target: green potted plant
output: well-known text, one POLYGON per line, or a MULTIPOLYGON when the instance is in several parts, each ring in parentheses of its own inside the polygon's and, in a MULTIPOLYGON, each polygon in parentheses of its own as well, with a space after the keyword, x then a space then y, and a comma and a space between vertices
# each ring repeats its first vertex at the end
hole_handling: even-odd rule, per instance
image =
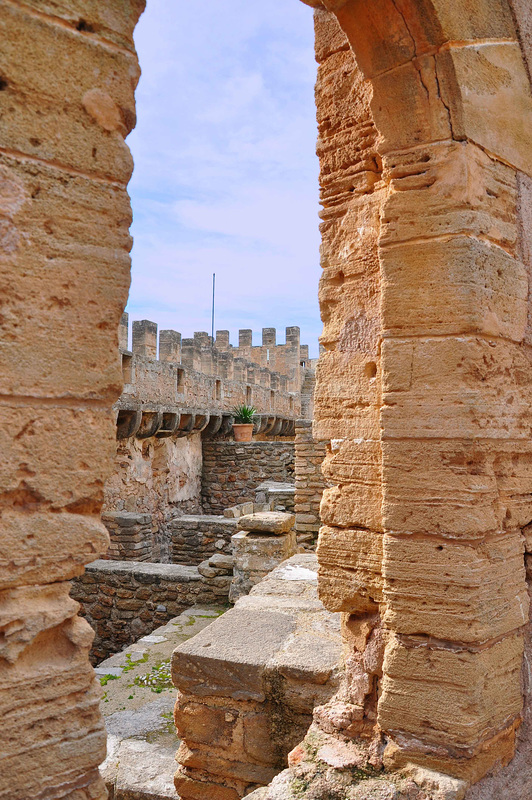
POLYGON ((249 442, 252 440, 253 430, 253 417, 257 410, 252 406, 241 404, 232 409, 232 413, 234 417, 233 428, 234 440, 240 442, 249 442))

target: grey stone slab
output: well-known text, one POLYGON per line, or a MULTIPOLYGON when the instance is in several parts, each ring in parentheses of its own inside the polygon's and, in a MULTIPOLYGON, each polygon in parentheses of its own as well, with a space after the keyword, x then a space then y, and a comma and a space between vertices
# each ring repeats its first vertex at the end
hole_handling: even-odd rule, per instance
POLYGON ((262 677, 266 664, 277 652, 295 628, 295 619, 289 614, 264 610, 259 614, 235 607, 192 639, 177 647, 172 657, 172 674, 175 685, 184 692, 201 696, 227 696, 242 699, 264 700, 262 677))
POLYGON ((307 634, 302 634, 292 638, 275 657, 273 664, 278 672, 286 678, 298 681, 321 685, 327 681, 340 662, 342 654, 342 643, 338 636, 335 640, 322 636, 307 634))
POLYGON ((117 667, 109 666, 100 666, 95 668, 95 674, 98 676, 103 676, 107 675, 120 676, 122 673, 122 668, 118 666, 117 667))

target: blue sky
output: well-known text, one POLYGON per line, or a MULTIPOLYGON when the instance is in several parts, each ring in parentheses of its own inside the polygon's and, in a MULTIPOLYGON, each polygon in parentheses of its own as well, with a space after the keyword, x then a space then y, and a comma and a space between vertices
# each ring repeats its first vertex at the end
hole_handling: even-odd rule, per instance
POLYGON ((284 341, 284 326, 299 325, 313 355, 317 355, 317 339, 321 330, 317 301, 319 272, 318 165, 315 153, 316 127, 313 90, 316 70, 314 58, 312 11, 298 0, 203 0, 193 3, 180 0, 150 0, 137 28, 135 38, 143 73, 136 93, 138 124, 128 139, 136 165, 129 187, 133 206, 133 274, 128 309, 131 319, 151 318, 162 328, 174 328, 187 337, 200 330, 210 330, 212 272, 217 272, 216 329, 230 329, 232 343, 236 345, 238 328, 278 327, 278 341, 284 341))

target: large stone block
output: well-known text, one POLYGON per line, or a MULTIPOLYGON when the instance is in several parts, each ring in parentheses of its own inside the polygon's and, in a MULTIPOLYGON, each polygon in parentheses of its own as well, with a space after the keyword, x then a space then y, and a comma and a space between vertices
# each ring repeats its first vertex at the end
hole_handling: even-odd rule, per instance
POLYGON ((111 42, 135 52, 133 42, 133 30, 145 6, 145 0, 133 0, 110 7, 105 7, 97 0, 28 0, 25 5, 38 11, 61 19, 77 30, 98 38, 105 40, 107 45, 111 42))
POLYGON ((344 439, 333 444, 326 456, 322 467, 324 478, 334 485, 324 491, 320 509, 321 519, 325 525, 352 528, 360 527, 375 530, 382 530, 382 484, 381 447, 379 442, 344 439))
POLYGON ((172 664, 173 683, 185 694, 203 697, 213 695, 243 700, 264 701, 263 673, 265 665, 294 629, 294 622, 289 616, 276 612, 265 612, 259 616, 249 612, 235 609, 230 615, 226 614, 191 640, 180 646, 174 653, 172 664))
POLYGON ((77 603, 54 603, 53 599, 68 590, 68 585, 57 584, 52 587, 14 590, 25 595, 26 603, 19 609, 26 617, 17 616, 20 625, 18 635, 19 642, 28 633, 23 651, 19 651, 14 662, 2 659, 0 663, 0 711, 3 721, 3 746, 4 764, 0 779, 0 794, 19 800, 45 792, 54 797, 63 797, 79 783, 88 783, 88 776, 105 756, 105 733, 99 711, 100 687, 88 662, 88 654, 94 633, 88 624, 75 616, 77 603), (21 760, 27 756, 29 750, 32 754, 24 769, 20 768, 21 760), (37 597, 39 593, 48 600, 44 603, 37 597), (31 605, 33 599, 36 604, 32 612, 31 605))
POLYGON ((460 234, 471 235, 491 240, 512 252, 517 241, 516 211, 517 192, 515 171, 509 166, 489 157, 481 148, 466 142, 445 142, 413 148, 387 157, 386 166, 394 191, 388 195, 382 211, 382 225, 381 246, 417 239, 460 234))
POLYGON ((352 613, 375 611, 377 604, 382 601, 382 557, 383 535, 365 530, 333 528, 324 526, 320 530, 317 552, 319 563, 319 595, 326 608, 332 611, 342 611, 352 613))
POLYGON ((239 518, 238 522, 238 526, 242 531, 256 532, 260 532, 276 534, 282 534, 286 533, 292 529, 295 522, 295 515, 283 512, 266 511, 264 512, 257 512, 245 515, 239 518))
POLYGON ((179 734, 184 743, 178 753, 179 768, 175 783, 181 796, 193 798, 224 797, 229 787, 244 796, 243 788, 268 783, 284 764, 288 753, 303 737, 311 721, 313 707, 329 700, 338 687, 338 670, 341 654, 340 626, 338 616, 326 612, 316 596, 316 556, 302 553, 286 561, 272 572, 232 609, 195 637, 176 648, 173 658, 173 680, 180 689, 176 712, 179 734))
POLYGON ((8 85, 2 95, 5 146, 12 150, 26 152, 45 161, 57 162, 69 168, 127 183, 132 169, 132 158, 123 139, 135 124, 134 90, 140 73, 135 55, 120 48, 105 47, 95 38, 80 36, 77 31, 39 15, 30 15, 18 7, 5 4, 0 29, 5 43, 3 77, 8 85), (28 129, 35 135, 28 139, 28 129))
POLYGON ((463 756, 473 755, 483 742, 507 728, 520 714, 522 706, 520 675, 524 641, 520 635, 514 635, 478 651, 474 650, 438 647, 428 644, 407 646, 397 638, 392 640, 385 651, 384 674, 378 708, 380 725, 385 731, 408 735, 427 745, 444 746, 463 756))
POLYGON ((437 63, 433 54, 417 57, 415 65, 411 60, 373 78, 374 96, 372 103, 372 110, 375 123, 382 137, 379 149, 383 153, 399 151, 429 142, 436 142, 452 138, 452 132, 448 111, 441 97, 437 69, 437 63))
POLYGON ((490 441, 386 441, 382 443, 383 463, 387 478, 383 488, 383 512, 386 529, 394 532, 435 534, 455 538, 473 539, 508 528, 522 527, 532 520, 532 502, 529 489, 532 478, 532 458, 527 441, 508 442, 501 439, 496 442, 490 441))
POLYGON ((345 343, 341 349, 325 353, 320 359, 317 374, 315 401, 314 435, 319 439, 360 438, 377 440, 380 435, 380 399, 379 382, 375 380, 377 367, 380 332, 380 322, 378 318, 366 319, 363 314, 357 319, 351 319, 345 326, 345 343))
POLYGON ((421 249, 418 244, 405 244, 384 250, 381 257, 383 276, 383 328, 393 336, 422 335, 436 335, 478 332, 508 338, 518 342, 523 339, 527 317, 527 303, 528 281, 525 266, 498 246, 474 238, 458 237, 448 241, 429 241, 421 249))
MULTIPOLYGON (((110 252, 87 255, 77 251, 68 256, 56 255, 43 273, 41 259, 34 253, 21 253, 4 268, 0 281, 4 314, 2 326, 5 338, 0 354, 2 369, 1 385, 3 393, 27 396, 81 397, 91 400, 104 398, 109 406, 119 395, 123 380, 117 352, 109 349, 109 336, 116 347, 118 342, 118 324, 129 284, 130 255, 123 252, 112 257, 110 252), (26 316, 24 326, 19 325, 22 314, 26 316), (20 275, 22 257, 24 261, 24 273, 20 275), (13 291, 15 280, 19 290, 13 291)), ((23 251, 30 245, 21 237, 23 251)))
POLYGON ((81 574, 85 565, 106 552, 109 542, 108 534, 96 515, 92 517, 71 513, 36 512, 31 514, 16 508, 2 512, 2 537, 0 541, 0 569, 3 574, 2 587, 7 587, 67 580, 81 574), (69 543, 69 549, 65 550, 65 537, 69 543))
POLYGON ((36 400, 34 406, 24 403, 3 406, 1 425, 3 436, 3 459, 0 468, 0 486, 5 495, 5 500, 16 508, 24 506, 27 510, 66 509, 73 512, 99 513, 103 496, 103 479, 111 466, 115 443, 114 415, 111 409, 80 405, 71 407, 60 404, 40 406, 36 400))
MULTIPOLYGON (((439 339, 418 339, 403 342, 405 350, 411 352, 410 384, 407 390, 385 392, 382 421, 385 439, 402 438, 449 438, 461 439, 496 438, 529 439, 532 434, 532 415, 529 410, 528 398, 532 384, 532 358, 528 350, 505 340, 474 337, 452 337, 439 339)), ((383 347, 383 368, 385 373, 390 359, 383 347)))
POLYGON ((442 91, 451 115, 454 135, 474 141, 501 160, 532 176, 532 98, 529 79, 519 41, 514 41, 471 44, 467 47, 453 46, 437 57, 439 74, 442 78, 442 91))
POLYGON ((430 540, 386 535, 384 539, 384 561, 383 572, 385 580, 384 596, 386 601, 384 620, 390 628, 402 634, 431 636, 441 640, 482 643, 505 635, 527 623, 529 616, 529 603, 525 580, 523 537, 519 531, 478 542, 458 542, 434 537, 430 540))

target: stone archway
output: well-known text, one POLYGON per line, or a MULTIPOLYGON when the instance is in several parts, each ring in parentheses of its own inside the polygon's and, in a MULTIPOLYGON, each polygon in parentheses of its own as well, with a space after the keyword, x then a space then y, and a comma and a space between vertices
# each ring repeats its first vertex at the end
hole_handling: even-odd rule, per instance
MULTIPOLYGON (((452 0, 328 1, 343 34, 318 12, 322 112, 320 146, 325 207, 322 297, 327 353, 321 365, 317 420, 320 436, 333 441, 325 469, 336 485, 323 503, 325 529, 320 547, 323 601, 346 612, 346 631, 354 644, 361 616, 382 617, 389 630, 378 707, 378 720, 393 742, 386 756, 390 768, 410 759, 475 782, 498 761, 511 759, 523 702, 519 681, 527 607, 522 530, 530 521, 530 317, 528 295, 532 194, 530 124, 530 17, 525 0, 479 0, 458 7, 452 0), (353 80, 361 86, 355 113, 348 112, 353 80), (346 64, 347 37, 363 77, 346 64)), ((0 692, 5 744, 0 797, 98 800, 106 795, 96 769, 104 754, 104 735, 88 653, 91 635, 68 597, 68 581, 107 547, 99 519, 103 482, 111 467, 115 423, 109 410, 121 389, 115 336, 129 281, 129 205, 126 188, 132 165, 123 139, 134 123, 134 87, 139 73, 131 35, 143 0, 116 4, 1 0, 1 200, 3 425, 5 434, 2 494, 0 692)), ((376 712, 373 675, 366 693, 359 654, 352 649, 351 675, 359 681, 364 721, 376 712)))
POLYGON ((317 94, 323 211, 322 282, 320 292, 326 352, 320 363, 316 399, 316 435, 333 441, 325 465, 326 477, 337 485, 324 496, 319 550, 321 596, 328 609, 346 612, 348 703, 364 707, 364 716, 349 728, 350 735, 367 735, 376 720, 386 736, 384 763, 393 770, 412 762, 473 782, 511 760, 523 708, 521 673, 524 628, 529 618, 522 531, 531 518, 529 385, 532 379, 528 301, 532 141, 527 122, 532 118, 532 101, 524 36, 525 11, 505 2, 474 2, 460 8, 446 1, 309 2, 315 8, 319 73, 317 94), (386 642, 382 663, 367 670, 363 653, 379 634, 386 642))

